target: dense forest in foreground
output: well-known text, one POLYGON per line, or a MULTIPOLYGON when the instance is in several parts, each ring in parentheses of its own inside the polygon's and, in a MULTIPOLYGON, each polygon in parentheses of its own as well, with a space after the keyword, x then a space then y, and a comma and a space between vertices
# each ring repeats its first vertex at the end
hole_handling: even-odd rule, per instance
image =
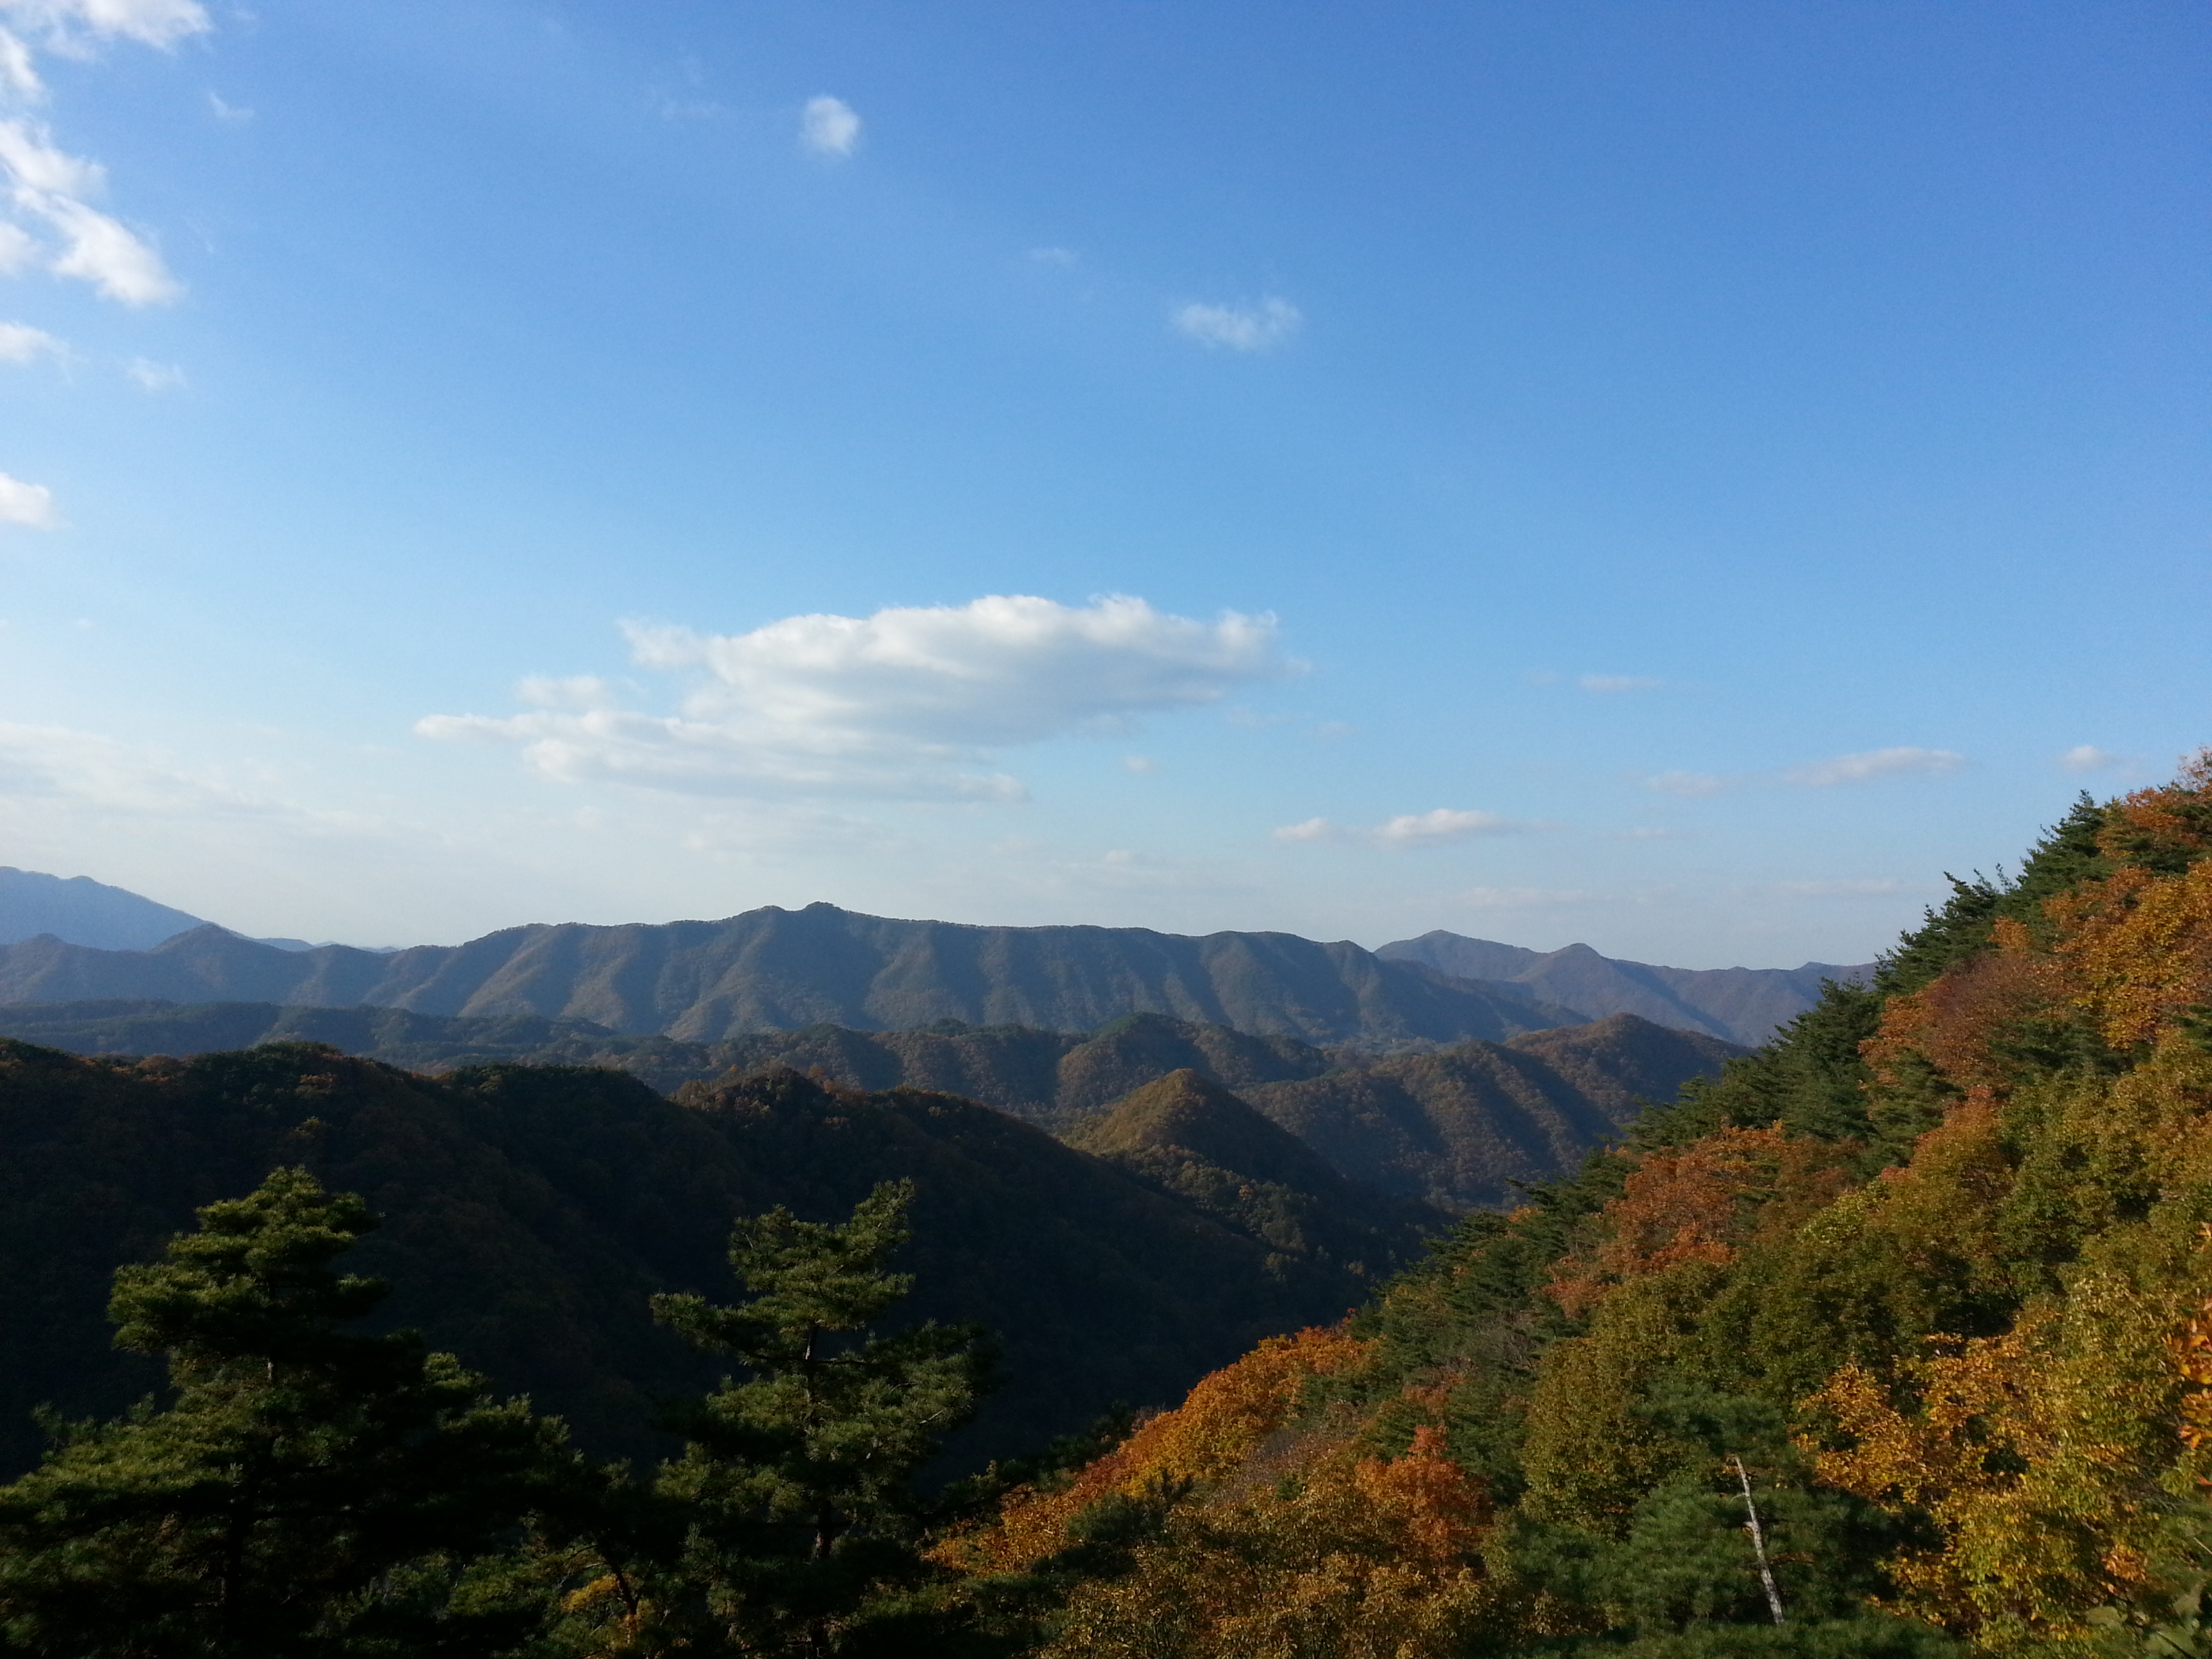
MULTIPOLYGON (((46 1462, 0 1494, 0 1641, 36 1655, 1027 1654, 1255 1659, 1277 1656, 2172 1654, 2212 1652, 2212 757, 2169 786, 2075 809, 2007 879, 1966 881, 1859 987, 1836 986, 1784 1032, 1509 1210, 1474 1212, 1346 1320, 1259 1340, 1165 1412, 1099 1429, 948 1486, 924 1481, 939 1441, 988 1398, 995 1364, 982 1332, 902 1318, 927 1297, 929 1262, 902 1256, 928 1178, 839 1194, 841 1220, 770 1211, 738 1221, 719 1283, 652 1296, 647 1325, 725 1371, 660 1403, 672 1452, 656 1464, 598 1465, 527 1401, 496 1400, 456 1360, 372 1322, 384 1289, 347 1271, 376 1241, 368 1207, 316 1177, 310 1121, 252 1196, 212 1205, 159 1262, 122 1268, 110 1307, 123 1348, 167 1365, 168 1392, 106 1424, 55 1422, 46 1462)), ((1188 1070, 1079 1135, 1153 1199, 1253 1202, 1165 1148, 1280 1129, 1188 1070)), ((1284 1194, 1322 1177, 1271 1139, 1284 1194)), ((694 1109, 773 1121, 744 1091, 694 1109)), ((814 1084, 822 1133, 848 1103, 814 1084)))

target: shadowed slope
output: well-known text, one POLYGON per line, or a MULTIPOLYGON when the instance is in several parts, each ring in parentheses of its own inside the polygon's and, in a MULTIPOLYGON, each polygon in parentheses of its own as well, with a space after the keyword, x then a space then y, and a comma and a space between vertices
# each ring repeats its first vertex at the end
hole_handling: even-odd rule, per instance
POLYGON ((0 1459, 21 1468, 39 1443, 27 1413, 45 1401, 73 1416, 118 1412, 159 1381, 149 1361, 112 1351, 103 1311, 113 1267, 152 1256, 200 1204, 250 1191, 276 1164, 306 1164, 331 1188, 360 1191, 386 1223, 360 1246, 357 1267, 395 1283, 386 1314, 570 1421, 599 1451, 647 1451, 653 1400, 709 1383, 714 1366, 651 1322, 645 1298, 659 1289, 729 1294, 723 1254, 732 1216, 782 1203, 814 1219, 842 1216, 880 1179, 915 1179, 915 1237, 900 1264, 921 1277, 912 1316, 985 1322, 1005 1341, 1008 1383, 956 1447, 963 1460, 1012 1452, 1079 1426, 1118 1401, 1140 1407, 1164 1401, 1261 1336, 1341 1314, 1342 1271, 1279 1254, 1194 1206, 1001 1112, 914 1090, 866 1094, 827 1089, 789 1071, 665 1099, 620 1073, 500 1066, 430 1079, 302 1044, 123 1066, 0 1041, 0 1322, 9 1359, 0 1370, 0 1459))

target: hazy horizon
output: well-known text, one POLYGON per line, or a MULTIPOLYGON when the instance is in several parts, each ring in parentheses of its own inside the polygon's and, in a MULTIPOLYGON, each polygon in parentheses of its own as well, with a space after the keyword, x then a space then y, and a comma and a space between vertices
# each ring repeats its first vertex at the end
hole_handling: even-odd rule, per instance
POLYGON ((234 10, 185 0, 0 0, 0 862, 118 885, 251 935, 448 944, 525 921, 649 922, 823 901, 887 917, 1280 932, 1374 945, 1433 930, 1687 968, 1867 961, 1965 875, 2014 861, 2074 798, 2154 782, 2211 734, 2205 137, 2212 17, 2174 7, 1495 3, 1445 9, 808 5, 545 0, 234 10))

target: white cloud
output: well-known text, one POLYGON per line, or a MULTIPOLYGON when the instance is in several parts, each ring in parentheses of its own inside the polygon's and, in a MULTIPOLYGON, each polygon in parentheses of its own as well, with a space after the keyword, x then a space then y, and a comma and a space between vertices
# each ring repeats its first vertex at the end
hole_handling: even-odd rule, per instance
POLYGON ((161 757, 104 735, 74 729, 0 722, 0 795, 13 800, 57 800, 136 815, 257 813, 273 805, 241 792, 212 775, 193 773, 161 757))
POLYGON ((58 528, 61 521, 56 511, 52 494, 47 487, 19 480, 5 473, 0 473, 0 523, 43 529, 58 528))
POLYGON ((1402 848, 1443 843, 1476 836, 1516 832, 1533 826, 1492 812, 1437 807, 1425 813, 1401 815, 1370 829, 1340 826, 1324 817, 1316 817, 1274 830, 1273 838, 1290 842, 1348 842, 1391 848, 1402 848))
POLYGON ((1152 757, 1139 754, 1129 754, 1122 757, 1121 763, 1125 769, 1133 774, 1147 775, 1158 773, 1162 769, 1159 762, 1152 757))
POLYGON ((82 55, 94 40, 122 37, 161 49, 212 27, 207 11, 194 0, 0 0, 0 11, 20 26, 40 33, 52 49, 75 55, 82 55))
POLYGON ((1583 691, 1599 695, 1626 693, 1662 689, 1667 682, 1657 678, 1632 676, 1587 674, 1580 677, 1577 683, 1583 691))
POLYGON ((29 49, 26 43, 10 31, 0 27, 0 83, 24 100, 35 100, 44 96, 44 88, 34 67, 29 49))
POLYGON ((1462 902, 1475 908, 1492 909, 1536 908, 1592 902, 1598 896, 1586 890, 1547 890, 1522 887, 1504 888, 1482 886, 1468 890, 1458 896, 1462 902))
POLYGON ((53 146, 46 129, 23 119, 0 120, 0 162, 19 190, 40 194, 96 199, 106 191, 106 170, 100 164, 68 155, 53 146))
POLYGON ((858 147, 864 124, 856 112, 841 99, 824 94, 810 99, 803 108, 801 125, 801 141, 807 149, 820 155, 844 157, 851 155, 858 147))
MULTIPOLYGON (((88 204, 105 190, 105 168, 55 149, 46 129, 20 118, 0 121, 0 173, 5 173, 15 207, 46 222, 64 243, 46 261, 53 273, 90 282, 105 297, 137 307, 175 300, 183 291, 151 247, 115 219, 88 204)), ((17 225, 11 247, 25 259, 36 252, 17 225)))
POLYGON ((133 381, 147 392, 156 394, 180 388, 185 385, 186 378, 181 368, 173 365, 163 365, 143 357, 135 358, 127 365, 125 372, 133 381))
POLYGON ((1686 799, 1698 799, 1716 794, 1730 787, 1733 781, 1725 775, 1681 770, 1673 770, 1655 775, 1644 779, 1644 787, 1656 792, 1686 799))
POLYGON ((210 112, 218 121, 234 125, 250 124, 255 118, 253 108, 231 104, 211 90, 206 95, 210 112))
POLYGON ((67 246, 50 266, 56 275, 76 277, 92 284, 103 296, 134 307, 167 303, 182 295, 183 287, 169 273, 157 253, 120 222, 73 199, 58 197, 32 207, 64 234, 67 246))
POLYGON ((28 364, 45 356, 61 357, 66 356, 66 349, 58 338, 37 328, 17 323, 0 323, 0 362, 28 364))
POLYGON ((557 677, 530 676, 519 682, 517 697, 522 702, 541 708, 587 710, 611 706, 616 696, 615 689, 604 678, 594 676, 557 677))
POLYGON ((416 724, 423 736, 521 742, 529 763, 548 776, 707 792, 1018 799, 1024 790, 1012 777, 977 769, 996 751, 1072 733, 1120 731, 1142 713, 1216 702, 1238 686, 1301 671, 1279 652, 1274 618, 1229 612, 1210 623, 1156 611, 1142 599, 1115 595, 1075 608, 1038 597, 998 595, 959 606, 890 607, 866 617, 795 616, 740 635, 704 635, 682 627, 626 625, 635 662, 689 682, 678 714, 665 715, 625 710, 606 684, 587 679, 526 682, 526 694, 547 707, 510 717, 431 715, 416 724))
POLYGON ((0 276, 13 275, 30 263, 38 252, 38 244, 19 226, 7 221, 0 221, 0 276))
POLYGON ((1072 268, 1080 264, 1080 256, 1073 250, 1060 246, 1036 246, 1029 250, 1027 257, 1032 263, 1063 268, 1072 268))
POLYGON ((2121 755, 2093 745, 2082 744, 2069 749, 2058 757, 2058 764, 2069 772, 2084 773, 2117 769, 2136 763, 2136 757, 2121 755))
POLYGON ((1807 787, 1823 787, 1900 775, 1939 775, 1955 772, 1968 764, 1966 757, 1953 751, 1902 746, 1842 756, 1790 769, 1782 774, 1785 781, 1807 787))
POLYGON ((1526 826, 1493 812, 1439 808, 1421 814, 1402 815, 1390 819, 1373 832, 1376 841, 1388 846, 1414 846, 1459 840, 1473 836, 1509 832, 1526 826))
POLYGON ((1179 332, 1211 348, 1261 354, 1282 345, 1303 326, 1304 318, 1298 308, 1280 298, 1267 297, 1255 305, 1188 303, 1172 314, 1172 325, 1179 332))

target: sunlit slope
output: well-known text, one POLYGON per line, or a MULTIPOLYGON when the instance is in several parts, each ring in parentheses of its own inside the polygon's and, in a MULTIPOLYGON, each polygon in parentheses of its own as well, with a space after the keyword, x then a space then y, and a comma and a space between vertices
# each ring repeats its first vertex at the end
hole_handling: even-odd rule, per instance
POLYGON ((1836 988, 1771 1045, 1632 1126, 1627 1142, 1508 1214, 1479 1213, 1341 1332, 1258 1349, 1067 1486, 1027 1491, 941 1552, 1001 1596, 1018 1583, 1054 1611, 1030 1632, 1049 1653, 1213 1656, 1264 1650, 1378 1653, 1906 1654, 1958 1648, 2003 1656, 2199 1653, 2212 1643, 2203 1591, 2212 1563, 2212 763, 2198 763, 2174 785, 2075 810, 2007 884, 1968 884, 1884 961, 1869 988, 1836 988))

